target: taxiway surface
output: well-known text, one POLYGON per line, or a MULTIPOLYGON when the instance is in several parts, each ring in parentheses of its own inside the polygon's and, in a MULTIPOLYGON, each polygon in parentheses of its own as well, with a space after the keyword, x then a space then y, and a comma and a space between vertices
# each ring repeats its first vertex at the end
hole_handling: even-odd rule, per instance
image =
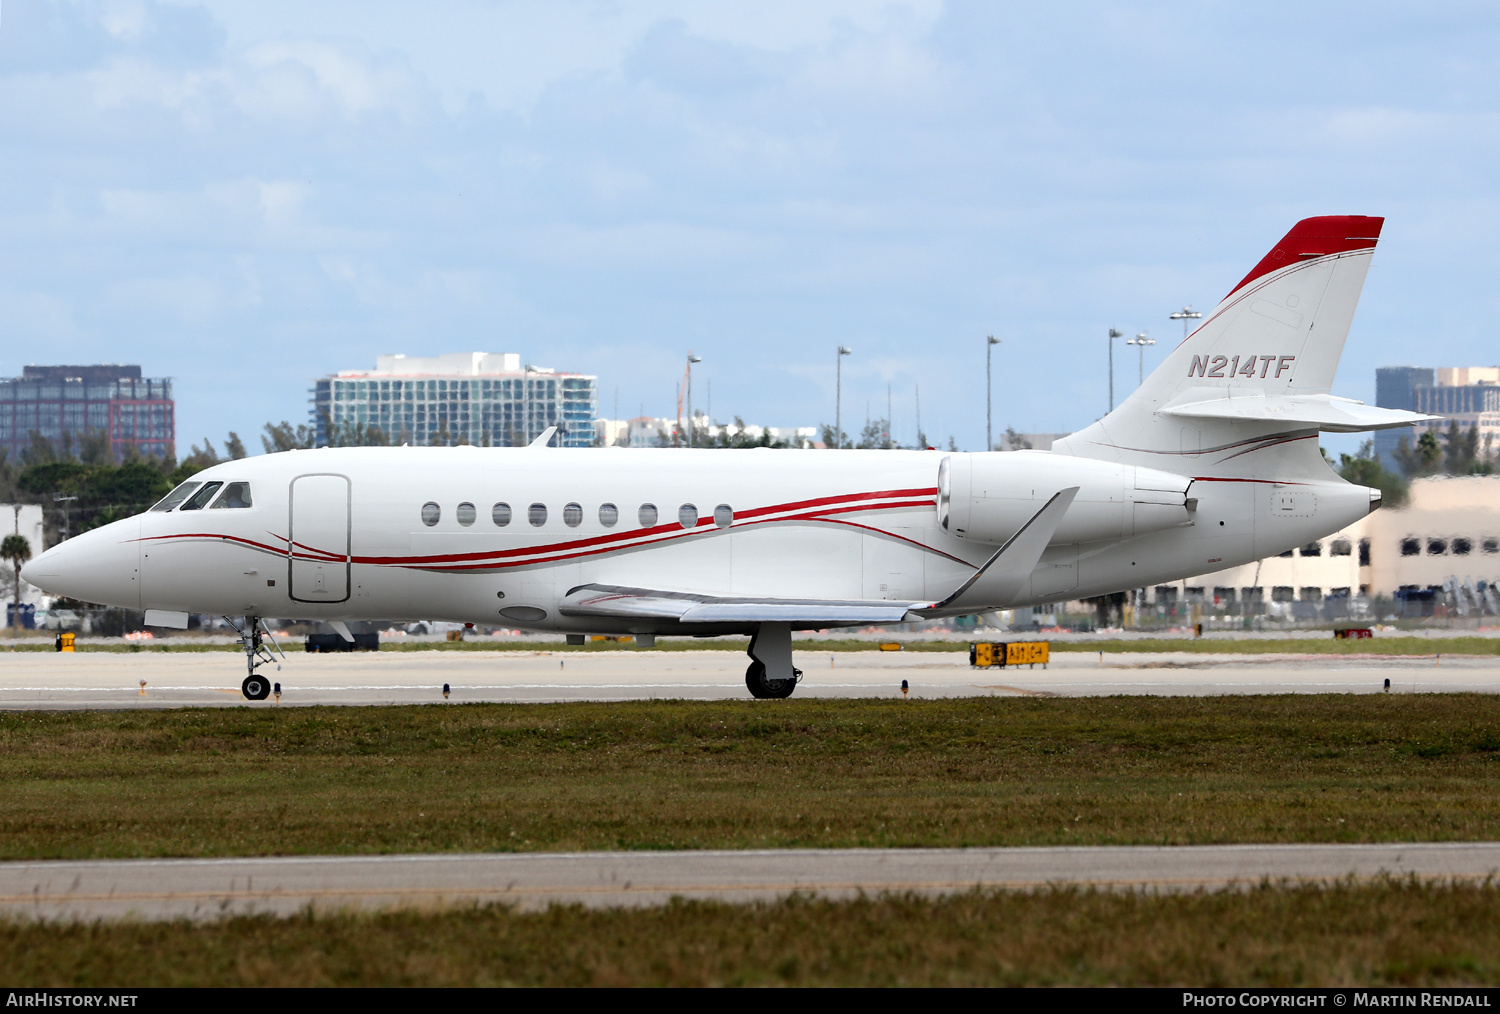
POLYGON ((1064 885, 1168 891, 1248 886, 1263 882, 1319 882, 1389 876, 1447 880, 1485 879, 1500 872, 1500 843, 1466 843, 1176 846, 557 853, 72 861, 0 863, 0 913, 13 917, 55 920, 210 918, 255 913, 286 915, 305 910, 433 908, 499 901, 532 910, 557 902, 602 907, 657 905, 676 897, 738 902, 776 899, 796 892, 834 898, 897 893, 951 894, 977 888, 1024 890, 1064 885))
MULTIPOLYGON (((1500 692, 1500 657, 1461 656, 1237 655, 1057 652, 1048 668, 973 669, 962 652, 797 652, 796 662, 806 672, 797 696, 832 697, 900 696, 901 681, 908 681, 911 697, 1150 694, 1155 695, 1381 692, 1389 678, 1391 692, 1500 692)), ((321 654, 289 653, 280 670, 266 666, 260 671, 281 686, 280 705, 362 705, 443 702, 442 685, 451 686, 450 703, 591 700, 746 698, 743 654, 735 651, 650 651, 573 652, 464 650, 321 654)), ((0 709, 151 708, 248 704, 238 690, 244 674, 242 656, 228 652, 0 652, 0 709)), ((275 707, 272 699, 250 706, 275 707)))

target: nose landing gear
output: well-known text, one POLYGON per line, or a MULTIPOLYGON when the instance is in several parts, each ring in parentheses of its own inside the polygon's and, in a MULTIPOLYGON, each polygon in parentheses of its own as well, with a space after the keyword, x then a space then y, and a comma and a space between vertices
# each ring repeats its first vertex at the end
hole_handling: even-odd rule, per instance
POLYGON ((256 674, 255 670, 262 665, 275 662, 275 657, 262 640, 263 621, 257 616, 245 616, 245 627, 239 629, 243 649, 246 655, 248 674, 242 684, 242 693, 246 699, 254 701, 266 700, 271 691, 271 683, 267 678, 256 674))

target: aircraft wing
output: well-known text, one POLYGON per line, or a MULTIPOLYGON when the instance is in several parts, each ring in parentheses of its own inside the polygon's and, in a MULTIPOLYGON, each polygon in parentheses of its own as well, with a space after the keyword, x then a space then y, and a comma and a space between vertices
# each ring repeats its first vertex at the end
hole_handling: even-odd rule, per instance
POLYGON ((932 611, 963 607, 987 610, 1010 603, 1021 591, 1079 489, 1072 486, 1053 495, 1043 508, 952 593, 940 601, 858 600, 716 596, 677 591, 597 584, 581 585, 570 590, 559 605, 559 612, 566 616, 672 620, 685 623, 768 622, 848 624, 884 624, 920 619, 932 611))
POLYGON ((931 601, 807 599, 754 597, 726 597, 663 590, 596 584, 587 584, 571 589, 559 605, 559 613, 569 616, 676 620, 685 623, 757 622, 895 623, 905 621, 911 608, 931 608, 931 601))

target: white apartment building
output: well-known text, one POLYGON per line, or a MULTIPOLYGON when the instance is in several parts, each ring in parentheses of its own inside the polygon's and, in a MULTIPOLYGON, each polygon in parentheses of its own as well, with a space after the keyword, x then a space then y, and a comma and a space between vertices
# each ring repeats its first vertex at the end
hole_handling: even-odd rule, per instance
POLYGON ((377 428, 392 442, 420 445, 465 443, 494 446, 524 446, 552 425, 561 432, 560 446, 589 446, 593 443, 597 402, 597 377, 522 364, 518 354, 451 353, 434 357, 378 356, 375 369, 343 371, 314 381, 311 413, 319 446, 338 442, 342 435, 360 426, 377 428))

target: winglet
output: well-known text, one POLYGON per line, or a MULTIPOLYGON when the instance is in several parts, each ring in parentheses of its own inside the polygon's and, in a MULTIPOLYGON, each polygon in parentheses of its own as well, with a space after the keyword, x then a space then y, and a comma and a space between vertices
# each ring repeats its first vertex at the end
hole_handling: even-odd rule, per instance
POLYGON ((537 448, 548 447, 558 428, 555 426, 550 426, 537 436, 528 446, 530 448, 537 448))
POLYGON ((988 609, 999 608, 1009 604, 1020 593, 1063 519, 1080 488, 1075 486, 1059 491, 1019 530, 952 594, 931 606, 931 610, 947 609, 956 605, 988 609))

